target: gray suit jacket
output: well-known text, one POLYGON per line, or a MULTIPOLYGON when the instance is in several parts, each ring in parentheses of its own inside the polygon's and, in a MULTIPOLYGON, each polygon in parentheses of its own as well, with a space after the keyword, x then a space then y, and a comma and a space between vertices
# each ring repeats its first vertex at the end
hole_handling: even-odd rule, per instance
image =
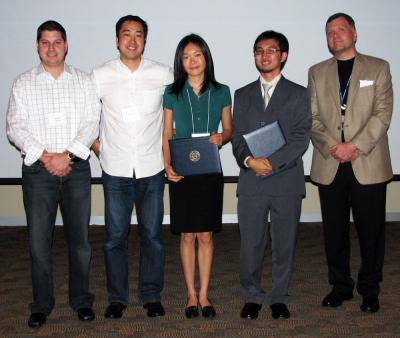
MULTIPOLYGON (((384 60, 358 53, 355 58, 347 102, 347 107, 344 124, 345 140, 353 142, 360 152, 360 156, 352 163, 354 174, 360 184, 372 184, 385 182, 392 178, 392 171, 387 134, 391 119, 393 106, 393 92, 389 64, 384 60)), ((310 68, 308 85, 311 97, 313 122, 312 137, 314 148, 311 172, 311 178, 314 182, 326 185, 331 184, 336 174, 339 164, 329 153, 330 147, 341 142, 339 87, 339 82, 336 58, 331 58, 310 68)))
POLYGON ((240 168, 240 171, 237 194, 259 195, 264 194, 272 195, 305 194, 305 186, 302 156, 309 144, 311 127, 311 112, 309 96, 305 88, 286 79, 282 75, 264 112, 263 101, 259 79, 238 90, 235 93, 233 115, 233 134, 232 141, 233 153, 240 168), (252 170, 244 166, 244 159, 251 154, 243 137, 247 133, 261 127, 261 121, 267 124, 278 120, 285 137, 287 144, 268 158, 273 168, 273 176, 264 178, 258 177, 252 170))

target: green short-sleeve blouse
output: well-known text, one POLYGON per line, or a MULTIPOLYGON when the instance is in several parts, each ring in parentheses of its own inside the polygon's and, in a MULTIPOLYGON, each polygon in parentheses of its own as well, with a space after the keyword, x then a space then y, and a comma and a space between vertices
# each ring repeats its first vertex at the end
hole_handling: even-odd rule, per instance
POLYGON ((175 124, 176 134, 176 138, 189 138, 193 133, 217 132, 221 119, 221 115, 224 108, 232 104, 230 91, 228 86, 224 85, 217 87, 212 85, 199 98, 194 92, 191 86, 186 82, 183 90, 178 97, 170 92, 170 85, 164 90, 163 103, 164 108, 172 110, 175 124))

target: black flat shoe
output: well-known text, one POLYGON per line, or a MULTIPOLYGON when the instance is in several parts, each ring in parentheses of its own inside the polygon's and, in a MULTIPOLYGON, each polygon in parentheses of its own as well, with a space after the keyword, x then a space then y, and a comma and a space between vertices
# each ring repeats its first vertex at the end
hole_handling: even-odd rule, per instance
POLYGON ((107 308, 105 313, 104 316, 106 318, 114 319, 118 319, 122 317, 123 316, 123 312, 126 308, 127 307, 123 304, 119 302, 112 302, 107 308))
POLYGON ((143 305, 144 308, 147 309, 147 316, 150 317, 164 316, 165 315, 165 311, 161 303, 162 302, 150 302, 143 305))
POLYGON ((47 315, 43 313, 32 313, 29 318, 28 321, 28 326, 31 328, 38 328, 43 325, 46 321, 47 317, 47 315))
POLYGON ((77 312, 79 320, 84 321, 91 321, 95 318, 95 314, 92 308, 79 308, 77 312))
POLYGON ((327 307, 337 307, 341 305, 342 305, 343 301, 352 299, 353 298, 353 294, 340 294, 335 291, 331 291, 323 300, 322 302, 322 306, 327 307))
POLYGON ((360 307, 361 311, 366 312, 373 313, 379 311, 379 300, 377 296, 364 296, 363 299, 362 303, 360 307))
POLYGON ((199 315, 199 311, 197 306, 190 306, 185 308, 185 314, 186 318, 191 319, 197 318, 199 315))
POLYGON ((216 312, 215 308, 211 305, 205 306, 203 307, 199 304, 202 314, 202 315, 204 318, 208 318, 210 319, 215 317, 216 316, 216 312))
POLYGON ((262 306, 261 304, 253 303, 245 303, 244 307, 242 309, 240 314, 241 318, 250 319, 254 319, 258 318, 258 314, 262 306))
POLYGON ((288 318, 290 317, 290 313, 288 309, 286 304, 280 303, 275 303, 269 306, 272 311, 272 318, 276 319, 283 318, 288 318))

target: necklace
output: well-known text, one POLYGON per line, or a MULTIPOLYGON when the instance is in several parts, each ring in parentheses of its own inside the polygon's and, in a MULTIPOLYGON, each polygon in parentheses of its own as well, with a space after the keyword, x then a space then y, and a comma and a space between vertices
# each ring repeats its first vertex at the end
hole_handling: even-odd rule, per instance
MULTIPOLYGON (((187 95, 190 107, 191 114, 192 120, 192 130, 193 134, 195 132, 194 123, 194 119, 192 105, 189 93, 188 88, 186 88, 187 90, 187 95)), ((207 133, 209 132, 209 128, 210 110, 210 88, 208 91, 208 105, 207 122, 207 133)))
POLYGON ((347 106, 346 102, 345 104, 344 101, 345 100, 348 90, 349 86, 352 76, 352 74, 351 74, 348 80, 344 90, 342 94, 342 92, 340 82, 339 85, 339 90, 340 102, 340 106, 342 110, 346 110, 347 106))

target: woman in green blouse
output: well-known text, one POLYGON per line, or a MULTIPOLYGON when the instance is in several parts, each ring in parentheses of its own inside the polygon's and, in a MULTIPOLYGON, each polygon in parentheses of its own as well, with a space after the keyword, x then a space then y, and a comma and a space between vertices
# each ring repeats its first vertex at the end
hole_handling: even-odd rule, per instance
POLYGON ((211 271, 213 252, 213 233, 221 230, 222 220, 223 174, 184 177, 175 172, 171 165, 168 140, 172 138, 174 133, 176 138, 182 138, 195 137, 199 134, 208 133, 210 142, 220 147, 230 140, 232 132, 231 99, 229 88, 215 81, 213 61, 208 45, 199 35, 191 34, 182 38, 177 47, 174 63, 174 82, 166 88, 164 95, 164 117, 163 148, 165 168, 169 180, 171 229, 175 233, 179 233, 181 237, 180 246, 181 259, 188 295, 185 311, 186 318, 196 318, 199 314, 199 308, 204 317, 211 318, 217 314, 208 297, 208 289, 211 271), (200 289, 198 293, 195 288, 195 270, 196 258, 195 243, 197 239, 198 244, 197 257, 200 279, 200 289), (218 132, 220 121, 222 126, 222 132, 218 132))

